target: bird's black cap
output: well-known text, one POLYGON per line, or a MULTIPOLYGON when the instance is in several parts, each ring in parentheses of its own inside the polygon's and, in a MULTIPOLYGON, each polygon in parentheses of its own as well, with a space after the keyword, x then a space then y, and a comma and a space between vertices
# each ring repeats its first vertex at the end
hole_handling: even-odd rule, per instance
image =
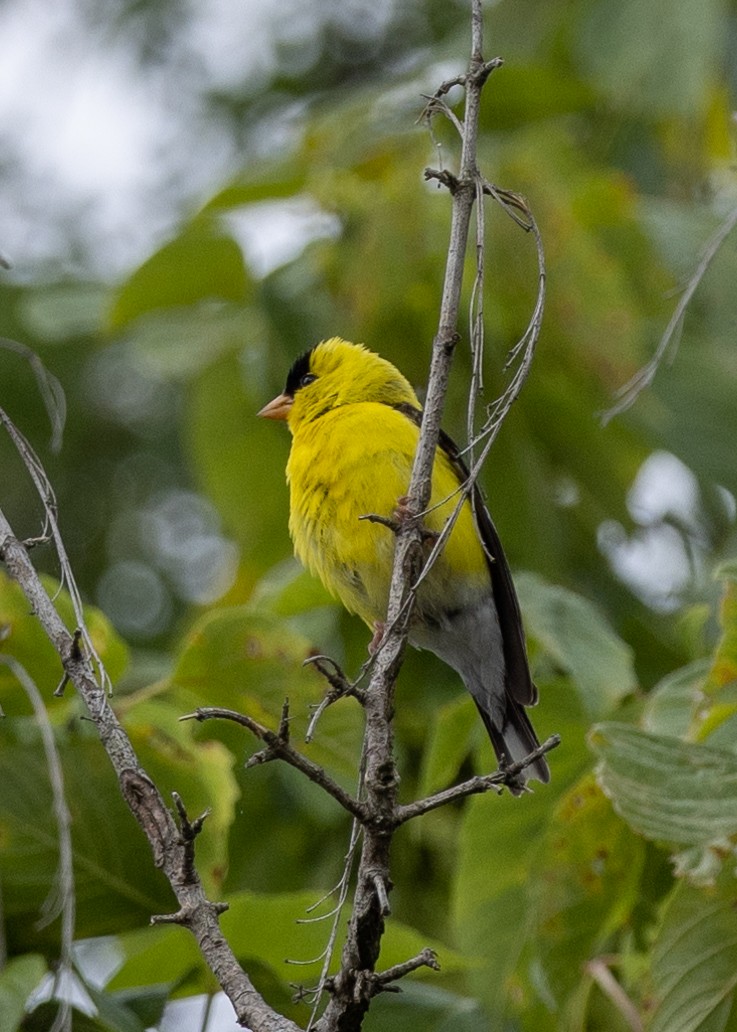
POLYGON ((303 377, 310 372, 310 360, 314 347, 304 353, 295 360, 288 373, 284 393, 293 398, 296 392, 299 388, 303 377))

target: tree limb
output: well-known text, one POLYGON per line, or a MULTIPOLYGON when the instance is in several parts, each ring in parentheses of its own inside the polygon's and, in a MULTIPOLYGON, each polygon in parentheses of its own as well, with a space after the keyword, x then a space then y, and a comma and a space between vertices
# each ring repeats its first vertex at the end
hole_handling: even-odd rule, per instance
POLYGON ((13 534, 4 514, 0 511, 0 556, 10 577, 19 584, 51 643, 60 657, 65 675, 83 699, 118 778, 123 797, 149 840, 156 866, 161 868, 169 881, 180 907, 175 919, 190 929, 196 938, 205 960, 233 1005, 239 1024, 256 1032, 298 1032, 298 1026, 272 1009, 260 995, 238 963, 220 929, 218 918, 225 906, 208 900, 191 862, 190 845, 177 827, 158 790, 139 763, 128 737, 112 709, 106 692, 96 680, 90 663, 62 621, 28 557, 25 547, 13 534))
MULTIPOLYGON (((414 586, 422 566, 422 532, 419 519, 408 519, 398 528, 385 632, 375 656, 371 679, 365 691, 365 802, 372 819, 364 828, 353 910, 341 959, 341 971, 332 981, 331 999, 316 1026, 319 1032, 359 1030, 371 997, 369 977, 375 970, 384 928, 383 902, 373 880, 379 875, 385 886, 390 885, 389 854, 397 804, 398 775, 395 764, 392 720, 394 704, 394 687, 405 651, 414 596, 414 586)), ((432 472, 453 353, 459 339, 458 324, 463 273, 471 213, 476 196, 478 119, 481 90, 493 64, 482 61, 482 0, 472 0, 471 58, 465 81, 466 96, 460 167, 452 192, 451 230, 442 294, 438 330, 434 339, 426 404, 407 497, 407 510, 416 517, 427 507, 430 498, 432 472)))

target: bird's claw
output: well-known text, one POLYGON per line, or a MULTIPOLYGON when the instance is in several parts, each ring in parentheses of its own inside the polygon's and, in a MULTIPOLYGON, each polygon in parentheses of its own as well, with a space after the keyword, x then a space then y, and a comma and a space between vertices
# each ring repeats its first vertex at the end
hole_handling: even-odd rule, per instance
POLYGON ((385 623, 382 621, 375 621, 373 625, 374 629, 374 634, 368 645, 368 650, 370 655, 375 655, 378 651, 382 642, 385 630, 385 623))

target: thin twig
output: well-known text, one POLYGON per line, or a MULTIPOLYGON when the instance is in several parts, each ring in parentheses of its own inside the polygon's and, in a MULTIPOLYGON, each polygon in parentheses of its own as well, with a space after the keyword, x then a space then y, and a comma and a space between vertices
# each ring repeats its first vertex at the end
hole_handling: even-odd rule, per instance
POLYGON ((4 411, 0 407, 0 422, 10 437, 24 463, 44 507, 46 528, 51 534, 59 561, 62 585, 66 587, 71 599, 76 621, 87 651, 96 670, 96 680, 110 692, 112 687, 109 677, 87 629, 84 617, 82 600, 57 522, 58 507, 54 491, 43 466, 29 442, 4 411))
POLYGON ((363 698, 363 690, 359 687, 357 682, 350 682, 337 663, 330 657, 323 655, 315 655, 309 657, 303 662, 303 666, 314 665, 330 684, 331 688, 314 710, 308 724, 304 740, 308 745, 313 739, 318 721, 327 708, 341 699, 350 696, 361 702, 363 698))
POLYGON ((688 282, 652 358, 625 384, 616 391, 615 396, 618 400, 611 407, 601 414, 601 421, 604 426, 613 418, 629 409, 640 395, 652 382, 672 342, 674 354, 677 346, 679 332, 689 303, 710 265, 727 237, 737 225, 737 207, 735 207, 710 238, 704 248, 701 259, 688 282))
MULTIPOLYGON (((63 434, 66 418, 66 395, 58 378, 49 371, 39 357, 32 349, 17 341, 2 337, 0 341, 0 347, 19 355, 26 360, 33 373, 51 425, 52 433, 50 447, 52 452, 57 453, 61 450, 63 434)), ((2 265, 2 260, 0 255, 0 265, 2 265)))
MULTIPOLYGON (((66 800, 62 764, 43 698, 35 682, 23 666, 12 656, 2 654, 0 662, 8 667, 25 692, 32 706, 41 737, 52 792, 53 808, 58 833, 59 859, 51 890, 43 905, 39 927, 44 927, 52 922, 61 914, 60 960, 55 976, 57 987, 72 976, 76 902, 71 831, 71 817, 66 800)), ((71 1032, 72 1012, 68 1001, 62 999, 51 1032, 71 1032)))
MULTIPOLYGON (((469 476, 452 494, 440 500, 433 508, 442 507, 456 495, 458 500, 426 558, 422 569, 414 581, 410 596, 405 602, 401 616, 404 620, 418 590, 436 562, 448 539, 467 499, 473 495, 476 482, 507 415, 518 397, 530 373, 541 329, 546 291, 546 270, 542 238, 535 219, 526 202, 518 195, 486 184, 489 192, 503 204, 505 210, 528 231, 532 231, 535 240, 538 264, 538 290, 532 313, 525 331, 509 353, 506 368, 516 365, 511 379, 503 394, 487 407, 487 419, 480 431, 472 438, 462 455, 471 454, 469 476), (525 213, 527 221, 521 223, 512 212, 512 206, 525 213), (483 447, 477 459, 473 460, 473 452, 483 441, 483 447)), ((417 517, 423 517, 431 510, 427 506, 417 517)), ((383 639, 377 652, 383 648, 383 639)))
MULTIPOLYGON (((313 1027, 322 999, 323 992, 327 985, 330 968, 341 925, 341 914, 349 892, 351 876, 354 867, 356 850, 363 828, 359 821, 354 818, 351 829, 351 834, 342 874, 339 883, 339 896, 327 945, 323 965, 314 994, 313 1005, 308 1026, 309 1030, 313 1027)), ((364 735, 358 775, 357 796, 360 800, 364 790, 365 765, 367 740, 364 735)))
POLYGON ((514 782, 519 774, 537 759, 549 752, 560 744, 560 735, 552 735, 536 749, 521 760, 507 766, 491 774, 475 776, 459 784, 421 800, 416 801, 397 808, 396 819, 398 825, 425 814, 433 810, 473 795, 494 791, 501 792, 504 786, 514 782))
POLYGON ((614 976, 603 958, 595 958, 586 963, 586 970, 602 991, 609 998, 633 1032, 643 1032, 644 1026, 640 1015, 635 1006, 614 976))
POLYGON ((361 823, 365 823, 368 817, 365 805, 354 798, 332 779, 324 769, 295 750, 284 737, 262 725, 247 715, 229 709, 217 707, 201 707, 192 713, 181 716, 180 720, 196 720, 200 722, 213 719, 220 719, 232 721, 246 728, 266 745, 265 749, 251 757, 248 764, 252 766, 278 759, 282 760, 299 771, 333 798, 349 813, 361 823))
POLYGON ((375 978, 377 985, 382 986, 404 977, 409 973, 424 966, 436 971, 441 970, 435 951, 429 948, 425 948, 415 957, 405 962, 397 964, 382 972, 377 972, 375 978))

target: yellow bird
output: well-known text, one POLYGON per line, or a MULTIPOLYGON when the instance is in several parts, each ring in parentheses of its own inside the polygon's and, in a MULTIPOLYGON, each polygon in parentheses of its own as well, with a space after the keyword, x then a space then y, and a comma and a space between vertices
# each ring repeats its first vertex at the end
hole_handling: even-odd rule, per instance
MULTIPOLYGON (((356 613, 379 635, 386 615, 394 551, 394 536, 385 526, 359 518, 370 513, 390 517, 407 491, 419 434, 421 406, 409 382, 392 364, 366 348, 335 337, 318 344, 295 361, 287 376, 285 390, 258 413, 265 418, 286 420, 293 439, 286 471, 290 492, 289 528, 297 557, 351 613, 356 613)), ((520 761, 540 744, 524 709, 537 703, 537 690, 530 675, 518 602, 506 559, 480 490, 475 489, 473 506, 466 500, 444 547, 418 591, 408 640, 416 647, 433 652, 459 674, 476 703, 500 763, 520 761)), ((430 532, 439 533, 457 503, 457 489, 469 474, 454 443, 442 433, 433 468, 431 501, 423 522, 430 532)), ((527 767, 522 777, 548 782, 551 773, 543 756, 527 767)))

